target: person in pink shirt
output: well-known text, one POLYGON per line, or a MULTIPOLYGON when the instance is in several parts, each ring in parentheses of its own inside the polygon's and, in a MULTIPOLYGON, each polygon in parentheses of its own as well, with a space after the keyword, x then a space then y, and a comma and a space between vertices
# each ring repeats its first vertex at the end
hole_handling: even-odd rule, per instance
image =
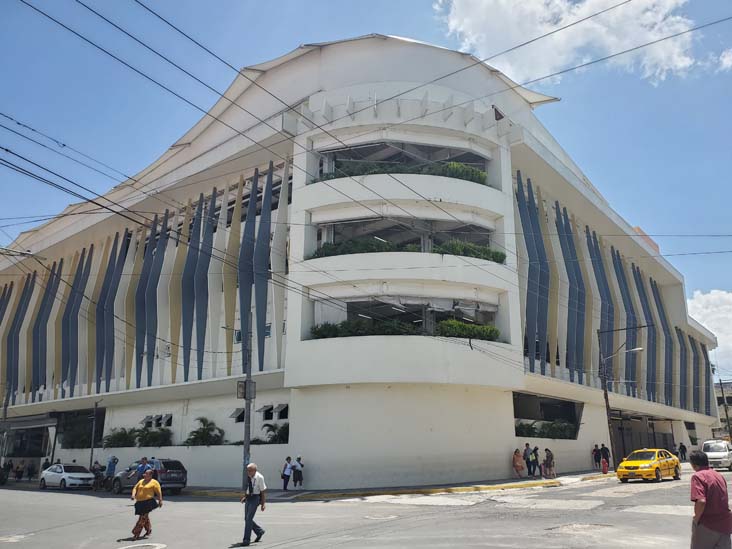
POLYGON ((694 503, 694 516, 692 524, 691 549, 732 549, 731 537, 732 531, 732 513, 729 508, 728 493, 725 479, 721 474, 710 468, 707 455, 700 451, 693 451, 689 456, 689 461, 695 472, 691 479, 691 499, 694 503))

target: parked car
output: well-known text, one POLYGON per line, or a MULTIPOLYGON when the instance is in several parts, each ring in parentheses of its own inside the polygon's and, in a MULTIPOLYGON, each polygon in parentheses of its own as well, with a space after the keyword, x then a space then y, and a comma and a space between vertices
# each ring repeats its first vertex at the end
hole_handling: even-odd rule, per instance
POLYGON ((659 482, 665 477, 669 476, 676 480, 680 480, 680 463, 677 457, 672 454, 668 451, 663 449, 642 449, 633 452, 619 464, 616 474, 621 483, 626 483, 631 479, 642 479, 645 481, 652 480, 659 482))
POLYGON ((40 489, 45 489, 48 487, 58 487, 63 490, 74 488, 91 488, 94 478, 94 474, 89 471, 86 467, 75 464, 55 464, 42 472, 39 484, 40 489))
POLYGON ((715 468, 727 468, 732 472, 732 445, 728 442, 724 440, 708 440, 703 443, 702 450, 708 457, 710 467, 715 468))
MULTIPOLYGON (((152 467, 154 477, 158 480, 164 493, 179 494, 183 488, 187 486, 187 471, 181 462, 177 460, 165 458, 147 460, 152 467)), ((139 462, 134 462, 128 467, 118 472, 115 476, 112 485, 112 491, 116 494, 131 490, 137 482, 137 474, 136 472, 139 462)))

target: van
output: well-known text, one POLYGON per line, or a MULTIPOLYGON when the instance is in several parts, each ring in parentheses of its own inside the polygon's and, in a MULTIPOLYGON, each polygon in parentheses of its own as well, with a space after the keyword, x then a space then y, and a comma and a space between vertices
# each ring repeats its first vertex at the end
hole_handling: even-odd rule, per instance
POLYGON ((727 468, 732 472, 732 445, 728 442, 724 440, 708 440, 703 443, 702 450, 707 456, 709 461, 709 466, 713 468, 727 468))

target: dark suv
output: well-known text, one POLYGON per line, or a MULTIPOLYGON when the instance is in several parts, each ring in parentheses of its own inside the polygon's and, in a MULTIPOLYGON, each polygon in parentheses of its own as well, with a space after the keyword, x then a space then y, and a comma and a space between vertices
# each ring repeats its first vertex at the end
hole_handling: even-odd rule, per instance
MULTIPOLYGON (((153 476, 157 479, 165 493, 179 494, 183 488, 187 486, 187 471, 181 462, 177 460, 164 458, 147 460, 153 470, 153 476)), ((137 482, 137 468, 140 462, 135 462, 125 469, 116 474, 113 481, 112 489, 115 494, 119 494, 123 491, 128 491, 132 489, 137 482)))

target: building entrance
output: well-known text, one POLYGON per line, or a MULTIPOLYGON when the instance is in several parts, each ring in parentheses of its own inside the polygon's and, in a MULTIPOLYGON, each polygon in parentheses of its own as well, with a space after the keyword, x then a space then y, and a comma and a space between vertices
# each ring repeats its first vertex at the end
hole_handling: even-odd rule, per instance
POLYGON ((634 450, 645 448, 663 448, 672 451, 675 447, 675 440, 673 434, 671 420, 649 416, 622 412, 615 410, 612 417, 612 431, 616 452, 620 453, 620 458, 628 456, 634 450))

